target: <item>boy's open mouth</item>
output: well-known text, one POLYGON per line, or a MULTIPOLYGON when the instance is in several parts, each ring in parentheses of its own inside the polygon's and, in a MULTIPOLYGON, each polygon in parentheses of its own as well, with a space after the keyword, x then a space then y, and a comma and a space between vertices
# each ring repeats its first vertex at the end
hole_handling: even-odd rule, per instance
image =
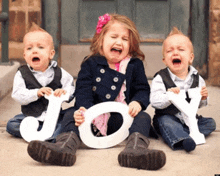
POLYGON ((111 52, 119 52, 117 53, 121 54, 122 50, 123 49, 113 48, 112 47, 111 52))
POLYGON ((177 65, 181 64, 181 60, 179 59, 173 59, 172 63, 175 65, 177 65))
POLYGON ((35 57, 31 59, 33 60, 31 61, 36 62, 41 60, 37 57, 35 57))

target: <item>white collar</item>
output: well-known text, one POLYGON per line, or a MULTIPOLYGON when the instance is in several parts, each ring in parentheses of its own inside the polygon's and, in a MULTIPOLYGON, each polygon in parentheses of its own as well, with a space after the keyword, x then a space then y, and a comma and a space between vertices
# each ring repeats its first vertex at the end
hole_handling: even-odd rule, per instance
MULTIPOLYGON (((49 63, 49 65, 48 67, 45 71, 45 72, 51 68, 52 67, 56 67, 57 66, 57 62, 53 60, 49 63)), ((28 63, 27 65, 29 68, 31 72, 37 72, 35 73, 40 72, 42 71, 37 71, 32 68, 28 63)))
MULTIPOLYGON (((195 76, 198 72, 194 67, 190 65, 189 67, 189 71, 187 76, 185 80, 186 80, 190 77, 192 77, 190 76, 194 74, 195 76)), ((169 73, 171 78, 173 81, 178 80, 183 80, 179 78, 179 77, 172 73, 170 69, 168 68, 169 73)))

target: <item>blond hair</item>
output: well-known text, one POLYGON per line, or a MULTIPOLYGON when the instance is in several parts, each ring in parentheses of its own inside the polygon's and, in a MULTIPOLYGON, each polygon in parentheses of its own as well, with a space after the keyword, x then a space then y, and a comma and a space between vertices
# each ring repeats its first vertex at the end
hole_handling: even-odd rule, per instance
POLYGON ((176 34, 181 35, 187 37, 190 43, 192 50, 191 52, 194 53, 194 50, 193 45, 189 37, 181 32, 177 27, 173 27, 172 29, 164 41, 162 47, 162 52, 164 56, 164 44, 167 38, 171 37, 169 36, 178 35, 176 34))
POLYGON ((35 23, 33 22, 32 21, 32 25, 29 30, 25 35, 23 38, 23 42, 24 40, 27 35, 28 34, 34 32, 43 32, 47 34, 49 38, 52 49, 54 49, 54 45, 52 36, 45 30, 43 29, 35 23))
POLYGON ((132 57, 136 57, 140 59, 140 60, 144 60, 145 58, 145 56, 143 52, 141 51, 139 46, 140 42, 140 38, 139 33, 133 21, 132 21, 127 17, 123 15, 115 14, 110 14, 110 19, 107 24, 103 26, 101 31, 99 34, 96 32, 93 37, 92 40, 90 47, 90 54, 87 58, 94 55, 98 55, 102 53, 102 47, 103 39, 106 33, 109 29, 112 24, 117 21, 118 22, 123 23, 129 31, 129 44, 130 42, 129 55, 132 57))

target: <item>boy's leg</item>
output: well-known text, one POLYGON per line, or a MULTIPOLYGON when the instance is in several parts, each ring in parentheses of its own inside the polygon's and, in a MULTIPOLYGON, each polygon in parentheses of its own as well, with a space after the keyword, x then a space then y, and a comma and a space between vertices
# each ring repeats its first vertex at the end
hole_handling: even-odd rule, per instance
POLYGON ((148 138, 151 125, 151 120, 150 116, 146 113, 144 112, 140 112, 134 119, 133 123, 129 129, 130 135, 128 138, 127 143, 125 148, 118 156, 118 161, 121 166, 141 169, 152 170, 156 170, 161 168, 165 165, 166 161, 166 157, 164 152, 162 151, 156 150, 152 150, 148 149, 149 144, 150 142, 148 138))
POLYGON ((62 124, 63 118, 66 113, 67 112, 72 108, 68 108, 70 109, 62 110, 60 112, 59 117, 56 125, 55 130, 52 136, 49 140, 50 141, 51 141, 55 140, 56 136, 57 136, 62 133, 62 124))
POLYGON ((204 134, 206 136, 207 136, 213 132, 214 130, 215 132, 216 127, 216 123, 214 119, 213 118, 209 118, 201 117, 202 118, 198 118, 198 125, 200 132, 204 134))
POLYGON ((178 149, 184 148, 187 152, 191 151, 195 149, 196 145, 192 138, 189 135, 189 133, 185 125, 181 123, 181 122, 177 117, 170 115, 165 115, 158 117, 154 117, 153 122, 154 127, 162 137, 164 140, 173 150, 178 149))
POLYGON ((11 119, 7 122, 6 131, 10 134, 16 137, 22 138, 21 134, 20 133, 20 127, 21 121, 26 117, 22 114, 19 114, 15 116, 15 117, 11 119))

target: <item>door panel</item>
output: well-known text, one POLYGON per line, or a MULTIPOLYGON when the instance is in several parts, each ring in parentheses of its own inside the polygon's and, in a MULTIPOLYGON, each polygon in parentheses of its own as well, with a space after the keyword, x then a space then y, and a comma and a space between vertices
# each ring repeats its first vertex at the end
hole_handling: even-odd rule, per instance
POLYGON ((80 19, 79 28, 79 32, 80 36, 79 37, 79 41, 84 41, 87 39, 91 39, 93 36, 95 32, 97 22, 100 15, 100 14, 104 14, 106 13, 106 9, 108 9, 108 13, 112 13, 116 12, 116 9, 114 0, 103 1, 91 0, 82 0, 81 2, 80 0, 79 15, 80 13, 79 21, 80 19), (98 9, 100 10, 97 10, 98 9))
POLYGON ((142 40, 143 41, 150 41, 147 39, 155 39, 155 41, 159 39, 163 40, 168 32, 169 28, 169 13, 170 11, 168 1, 152 1, 147 0, 143 1, 136 1, 135 10, 135 22, 138 29, 140 33, 142 40))

